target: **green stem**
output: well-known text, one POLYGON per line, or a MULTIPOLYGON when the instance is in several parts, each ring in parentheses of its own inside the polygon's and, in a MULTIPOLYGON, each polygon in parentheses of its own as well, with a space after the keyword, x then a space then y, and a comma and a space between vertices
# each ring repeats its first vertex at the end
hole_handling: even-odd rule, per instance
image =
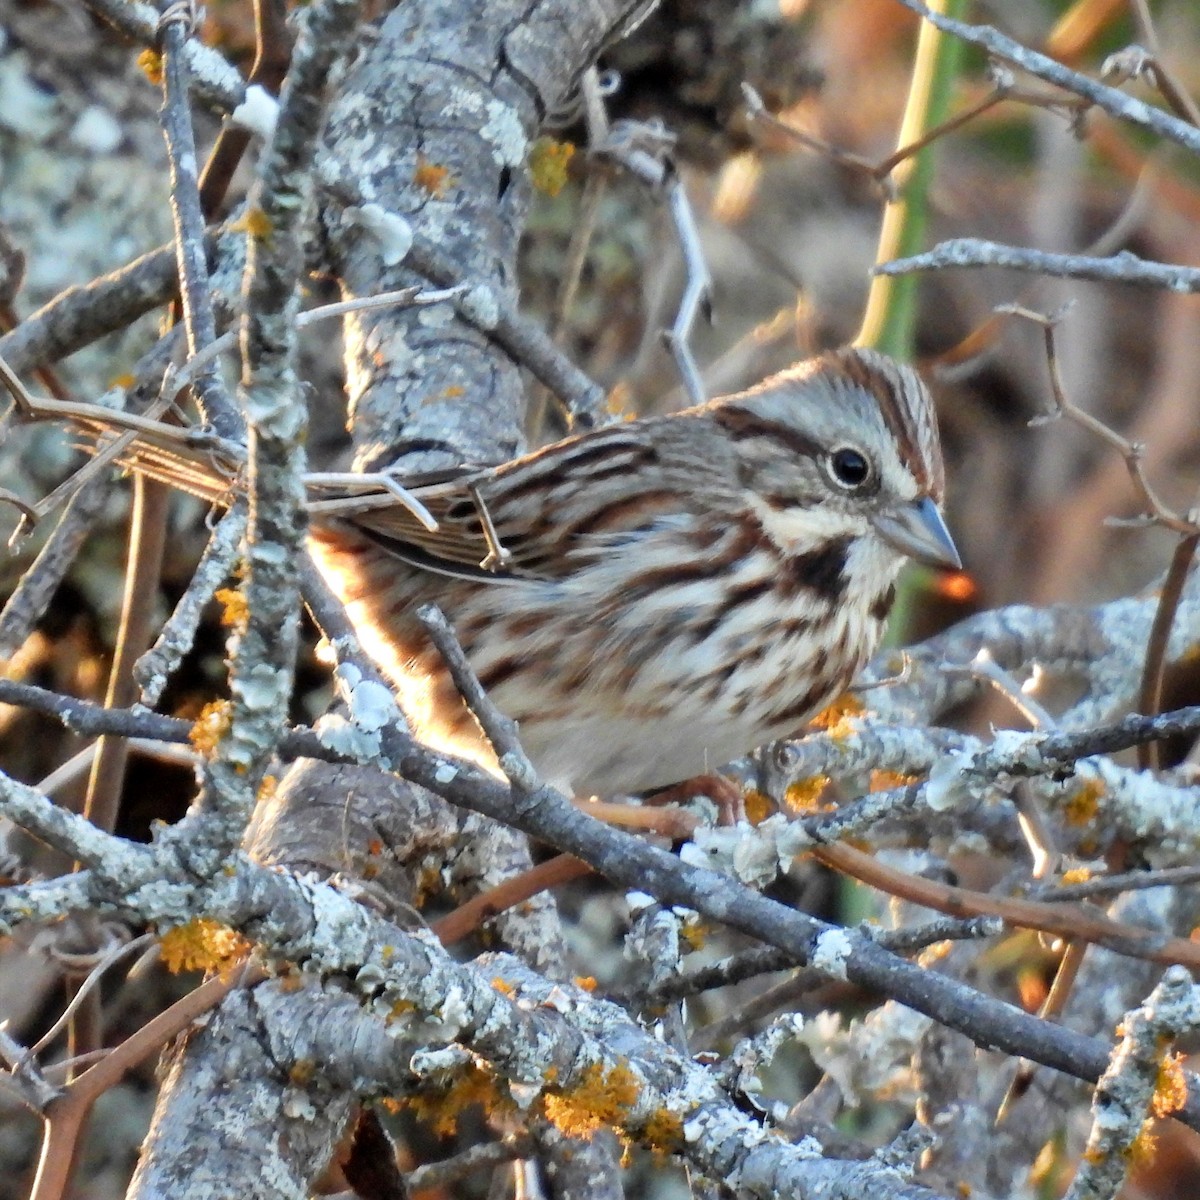
MULTIPOLYGON (((946 36, 926 21, 919 33, 911 83, 897 146, 911 145, 946 119, 952 91, 961 60, 962 42, 946 36)), ((933 171, 933 145, 927 146, 895 169, 896 199, 885 206, 876 262, 882 262, 920 252, 924 247, 928 193, 933 171)), ((876 348, 904 361, 912 357, 916 312, 917 275, 873 278, 864 321, 854 344, 876 348)), ((948 16, 958 18, 966 7, 966 0, 930 0, 929 8, 948 16)))

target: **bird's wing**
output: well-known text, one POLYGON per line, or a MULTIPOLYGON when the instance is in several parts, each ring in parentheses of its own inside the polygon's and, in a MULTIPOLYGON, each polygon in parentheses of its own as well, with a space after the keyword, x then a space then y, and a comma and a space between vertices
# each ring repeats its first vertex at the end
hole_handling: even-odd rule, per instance
POLYGON ((437 531, 426 529, 412 512, 377 499, 353 513, 350 519, 383 547, 412 565, 449 574, 495 581, 533 578, 551 580, 567 577, 588 559, 611 550, 623 537, 679 509, 678 489, 669 487, 655 467, 657 451, 638 428, 624 425, 588 432, 495 468, 465 473, 456 478, 412 486, 412 493, 437 521, 437 531))
MULTIPOLYGON (((590 557, 607 552, 628 535, 679 510, 679 491, 657 467, 658 451, 643 426, 669 418, 652 419, 596 430, 563 441, 495 468, 463 467, 417 476, 315 474, 307 478, 309 515, 316 521, 349 520, 387 552, 416 567, 450 575, 494 582, 535 578, 551 580, 568 576, 590 557)), ((118 433, 98 421, 76 424, 97 453, 109 454, 121 465, 217 504, 226 504, 244 488, 244 450, 194 432, 162 425, 118 433)))

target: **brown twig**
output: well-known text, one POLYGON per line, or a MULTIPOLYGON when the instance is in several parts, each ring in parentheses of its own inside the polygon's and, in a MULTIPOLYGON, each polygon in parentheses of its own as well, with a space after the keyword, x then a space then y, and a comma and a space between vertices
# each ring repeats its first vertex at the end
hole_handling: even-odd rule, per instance
POLYGON ((47 1107, 44 1114, 46 1121, 37 1173, 29 1200, 63 1200, 69 1185, 71 1164, 87 1118, 95 1101, 135 1067, 215 1006, 236 986, 250 986, 266 976, 258 967, 247 967, 209 980, 151 1020, 74 1080, 47 1107))
POLYGON ((844 844, 811 850, 814 857, 829 866, 882 891, 955 917, 996 915, 1010 925, 1102 946, 1116 953, 1163 964, 1181 964, 1194 969, 1200 967, 1200 943, 1117 922, 1075 905, 1058 905, 1008 897, 998 897, 921 878, 887 866, 874 857, 844 844))
MULTIPOLYGON (((287 6, 285 0, 254 0, 256 55, 246 82, 248 87, 258 85, 276 95, 285 77, 291 55, 292 39, 286 24, 287 6)), ((249 144, 251 135, 246 129, 227 123, 221 130, 210 152, 199 181, 200 205, 207 219, 211 219, 221 207, 233 176, 249 144)))
POLYGON ((542 892, 593 873, 592 868, 570 855, 560 854, 477 895, 431 925, 432 931, 446 947, 464 939, 479 928, 484 922, 542 892))
MULTIPOLYGON (((1145 715, 1154 716, 1161 712, 1166 655, 1170 634, 1196 552, 1200 542, 1200 534, 1182 536, 1176 546, 1164 580, 1148 639, 1138 698, 1138 710, 1145 715)), ((1137 752, 1138 765, 1142 770, 1160 766, 1159 743, 1139 745, 1137 752)))

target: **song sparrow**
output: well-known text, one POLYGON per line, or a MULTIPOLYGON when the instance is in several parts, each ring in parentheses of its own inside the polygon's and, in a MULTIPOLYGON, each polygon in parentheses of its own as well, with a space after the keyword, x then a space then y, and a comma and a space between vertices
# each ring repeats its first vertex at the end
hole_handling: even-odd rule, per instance
POLYGON ((523 745, 544 779, 578 795, 639 792, 691 778, 795 729, 843 690, 879 642, 904 557, 957 567, 958 555, 939 513, 944 472, 930 395, 912 370, 870 350, 846 349, 804 363, 744 392, 693 409, 582 433, 503 465, 412 489, 439 524, 431 533, 400 503, 344 508, 340 517, 317 516, 310 534, 318 563, 344 601, 365 645, 393 681, 418 734, 438 748, 495 763, 414 614, 430 601, 445 611, 479 677, 500 709, 518 722, 523 745))

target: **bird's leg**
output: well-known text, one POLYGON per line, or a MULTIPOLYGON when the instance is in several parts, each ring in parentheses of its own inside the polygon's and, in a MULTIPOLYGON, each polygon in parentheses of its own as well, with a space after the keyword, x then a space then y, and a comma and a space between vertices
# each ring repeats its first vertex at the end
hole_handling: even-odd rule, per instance
POLYGON ((647 805, 680 805, 700 797, 707 797, 718 809, 718 826, 732 826, 747 820, 742 788, 734 781, 724 776, 713 773, 706 773, 667 787, 647 798, 647 805))

